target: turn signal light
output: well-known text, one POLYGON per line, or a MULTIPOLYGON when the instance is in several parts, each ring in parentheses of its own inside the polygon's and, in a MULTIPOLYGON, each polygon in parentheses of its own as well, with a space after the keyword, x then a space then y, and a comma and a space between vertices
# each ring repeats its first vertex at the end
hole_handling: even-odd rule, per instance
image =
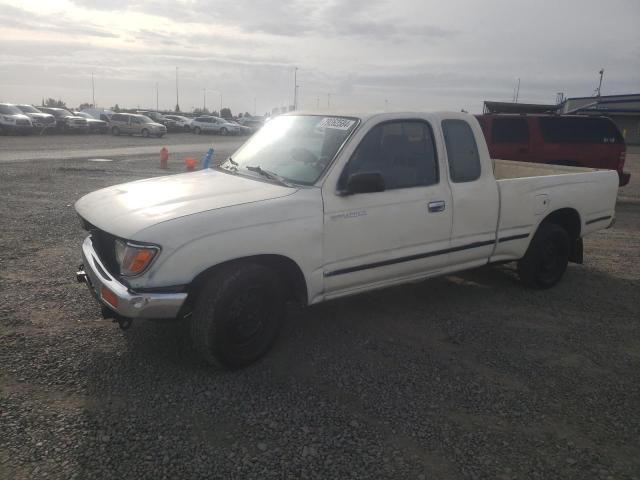
POLYGON ((103 286, 101 289, 101 298, 110 305, 115 308, 119 307, 118 306, 119 300, 115 293, 103 286))

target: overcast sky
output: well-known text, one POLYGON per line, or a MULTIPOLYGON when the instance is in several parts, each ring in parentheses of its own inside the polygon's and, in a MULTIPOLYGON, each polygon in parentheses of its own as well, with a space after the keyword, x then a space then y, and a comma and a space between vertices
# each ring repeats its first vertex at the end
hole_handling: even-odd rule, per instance
POLYGON ((179 102, 183 111, 202 106, 205 87, 208 107, 219 109, 221 91, 224 107, 253 113, 255 100, 258 114, 292 103, 294 66, 298 66, 299 104, 304 109, 326 108, 330 93, 332 109, 427 110, 441 109, 481 111, 483 100, 511 101, 517 78, 521 78, 520 101, 553 103, 558 91, 568 96, 590 96, 596 87, 601 66, 605 72, 602 94, 640 93, 640 0, 313 0, 225 0, 82 0, 0 1, 0 101, 39 103, 43 97, 62 98, 70 107, 92 101, 91 72, 95 74, 95 99, 98 106, 155 108, 157 81, 160 109, 173 108, 176 102, 175 73, 179 67, 179 102))

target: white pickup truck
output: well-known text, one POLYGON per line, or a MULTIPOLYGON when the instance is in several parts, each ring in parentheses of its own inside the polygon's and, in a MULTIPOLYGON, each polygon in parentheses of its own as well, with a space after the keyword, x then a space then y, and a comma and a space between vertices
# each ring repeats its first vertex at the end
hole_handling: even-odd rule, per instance
POLYGON ((80 198, 75 207, 89 233, 82 247, 83 265, 76 277, 86 282, 103 307, 104 315, 127 327, 133 318, 188 320, 194 345, 206 362, 235 368, 253 362, 268 350, 276 337, 289 299, 308 305, 335 298, 499 262, 518 261, 518 273, 525 284, 535 288, 549 288, 561 279, 569 261, 582 263, 582 236, 610 226, 614 219, 619 176, 613 171, 491 160, 479 124, 473 116, 460 113, 393 113, 343 116, 294 113, 272 119, 221 165, 195 172, 131 182, 99 190, 80 198))

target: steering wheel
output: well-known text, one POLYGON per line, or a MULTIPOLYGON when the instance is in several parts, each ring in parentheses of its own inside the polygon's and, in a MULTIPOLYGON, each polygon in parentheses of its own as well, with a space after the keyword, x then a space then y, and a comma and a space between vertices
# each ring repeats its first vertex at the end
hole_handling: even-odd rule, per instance
POLYGON ((318 157, 312 152, 305 148, 298 147, 291 149, 290 154, 293 159, 300 162, 310 164, 316 164, 318 161, 318 157))

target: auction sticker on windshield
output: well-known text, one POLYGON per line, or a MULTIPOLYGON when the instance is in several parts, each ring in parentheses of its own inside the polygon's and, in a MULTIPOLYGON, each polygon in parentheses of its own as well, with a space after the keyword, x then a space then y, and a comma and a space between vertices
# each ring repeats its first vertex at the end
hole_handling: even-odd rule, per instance
POLYGON ((343 130, 349 130, 355 122, 355 120, 339 117, 325 117, 318 123, 317 128, 329 128, 343 130))

